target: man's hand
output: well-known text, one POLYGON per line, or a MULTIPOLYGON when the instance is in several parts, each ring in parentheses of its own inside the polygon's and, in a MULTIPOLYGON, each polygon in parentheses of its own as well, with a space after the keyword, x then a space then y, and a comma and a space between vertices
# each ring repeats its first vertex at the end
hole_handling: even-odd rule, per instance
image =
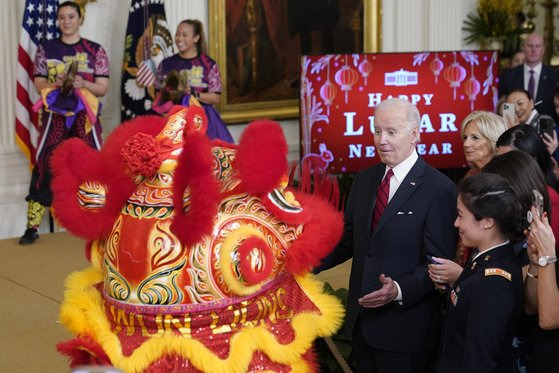
POLYGON ((382 273, 379 278, 379 279, 382 284, 382 288, 378 290, 365 295, 358 299, 358 303, 362 306, 368 308, 377 308, 385 305, 393 301, 397 297, 398 293, 397 287, 394 281, 389 277, 387 277, 382 273))

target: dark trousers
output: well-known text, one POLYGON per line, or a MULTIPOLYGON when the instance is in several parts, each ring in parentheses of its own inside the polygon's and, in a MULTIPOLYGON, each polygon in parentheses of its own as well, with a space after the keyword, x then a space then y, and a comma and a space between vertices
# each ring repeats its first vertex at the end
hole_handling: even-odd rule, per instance
POLYGON ((425 373, 430 372, 430 359, 433 355, 426 352, 416 352, 412 353, 402 352, 385 351, 374 348, 368 345, 364 340, 360 321, 358 319, 353 334, 353 349, 356 360, 358 373, 425 373))
POLYGON ((88 133, 87 129, 88 119, 84 109, 75 115, 74 121, 72 126, 68 128, 66 125, 67 118, 61 115, 44 111, 41 113, 41 131, 38 143, 42 144, 38 149, 38 156, 32 174, 27 201, 35 201, 46 207, 51 206, 53 197, 50 185, 52 177, 50 166, 50 162, 51 156, 61 142, 70 138, 76 137, 81 139, 92 148, 97 149, 97 144, 95 140, 101 141, 101 131, 99 122, 98 121, 88 133))

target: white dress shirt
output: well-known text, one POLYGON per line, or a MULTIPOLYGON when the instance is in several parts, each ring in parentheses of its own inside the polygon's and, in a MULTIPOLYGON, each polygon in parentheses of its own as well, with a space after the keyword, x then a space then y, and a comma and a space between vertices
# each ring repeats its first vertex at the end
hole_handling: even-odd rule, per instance
MULTIPOLYGON (((418 158, 418 155, 414 148, 414 151, 403 161, 392 169, 394 174, 390 181, 390 190, 388 198, 388 203, 390 201, 400 186, 402 182, 416 162, 418 158)), ((386 167, 384 177, 388 171, 390 167, 386 167)))
POLYGON ((536 98, 538 90, 539 83, 539 79, 541 74, 542 67, 542 63, 539 63, 539 64, 533 67, 529 67, 528 65, 524 64, 524 89, 528 91, 528 87, 530 76, 530 70, 534 70, 534 78, 535 82, 534 87, 534 97, 532 97, 534 101, 535 104, 536 102, 536 98))

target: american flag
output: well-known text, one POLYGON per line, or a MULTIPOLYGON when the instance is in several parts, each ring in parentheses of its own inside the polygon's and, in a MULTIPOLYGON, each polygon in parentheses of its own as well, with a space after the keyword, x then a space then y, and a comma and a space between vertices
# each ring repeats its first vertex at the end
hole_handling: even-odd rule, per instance
POLYGON ((156 68, 154 64, 151 60, 148 59, 141 62, 137 72, 136 79, 137 82, 140 87, 145 87, 154 84, 156 77, 154 71, 156 71, 156 68))
POLYGON ((43 41, 57 38, 59 34, 56 17, 59 0, 26 0, 26 6, 23 17, 18 53, 17 78, 16 123, 16 142, 27 157, 32 166, 35 162, 35 156, 38 133, 38 115, 31 108, 39 97, 33 83, 33 68, 36 49, 43 41))

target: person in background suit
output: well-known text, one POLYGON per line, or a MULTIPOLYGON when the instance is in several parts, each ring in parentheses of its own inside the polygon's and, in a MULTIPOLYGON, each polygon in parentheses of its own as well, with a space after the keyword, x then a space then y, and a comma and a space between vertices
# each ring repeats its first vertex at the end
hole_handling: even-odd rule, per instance
POLYGON ((515 67, 523 64, 525 60, 525 57, 524 52, 520 51, 517 51, 513 56, 510 62, 510 68, 514 68, 515 67))
POLYGON ((524 64, 505 71, 500 78, 499 85, 499 92, 500 96, 505 95, 518 88, 527 90, 533 98, 537 109, 540 114, 545 114, 551 116, 557 123, 558 119, 554 109, 553 98, 554 87, 559 81, 559 72, 542 63, 545 48, 543 38, 539 33, 532 33, 527 36, 523 44, 522 50, 525 56, 524 64), (533 84, 529 81, 533 75, 533 84))
POLYGON ((346 321, 346 333, 351 333, 358 372, 426 372, 439 334, 439 307, 438 298, 427 272, 428 256, 453 258, 456 245, 456 234, 452 224, 456 215, 456 189, 451 180, 419 158, 415 149, 419 136, 420 113, 414 105, 402 99, 390 99, 382 102, 375 108, 374 144, 382 162, 356 174, 346 205, 344 233, 340 242, 315 272, 330 268, 352 258, 346 321))

